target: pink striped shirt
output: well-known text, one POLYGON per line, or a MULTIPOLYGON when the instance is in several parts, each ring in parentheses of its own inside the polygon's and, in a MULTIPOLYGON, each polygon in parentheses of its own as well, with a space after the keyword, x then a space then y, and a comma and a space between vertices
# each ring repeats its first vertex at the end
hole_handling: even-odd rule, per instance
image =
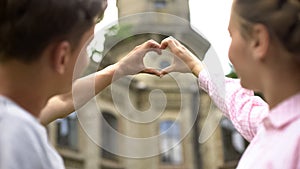
POLYGON ((260 97, 254 96, 254 92, 242 88, 238 79, 225 78, 225 98, 220 96, 220 94, 216 91, 217 85, 213 83, 206 71, 202 71, 199 75, 199 83, 201 88, 208 93, 214 102, 224 114, 224 115, 230 119, 235 127, 250 143, 242 157, 237 168, 240 169, 300 169, 300 93, 297 94, 284 101, 271 110, 270 111, 267 103, 263 101, 260 97))

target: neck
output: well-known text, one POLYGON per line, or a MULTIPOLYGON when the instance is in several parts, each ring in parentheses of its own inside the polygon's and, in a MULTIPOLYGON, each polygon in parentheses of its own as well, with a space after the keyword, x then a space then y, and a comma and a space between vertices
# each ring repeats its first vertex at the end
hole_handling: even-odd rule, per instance
POLYGON ((300 92, 300 79, 299 68, 295 69, 291 71, 285 71, 289 69, 288 68, 284 70, 282 67, 281 71, 276 72, 268 78, 265 79, 266 82, 264 86, 263 93, 265 98, 269 105, 270 109, 272 109, 278 105, 280 103, 292 96, 300 92))
POLYGON ((45 85, 45 79, 41 77, 42 73, 35 70, 41 70, 36 67, 36 65, 32 64, 29 65, 22 63, 14 61, 9 61, 9 63, 0 65, 0 79, 1 83, 0 88, 0 94, 5 96, 9 98, 15 102, 27 111, 34 116, 38 118, 40 113, 42 109, 46 104, 49 97, 43 88, 43 82, 45 85))

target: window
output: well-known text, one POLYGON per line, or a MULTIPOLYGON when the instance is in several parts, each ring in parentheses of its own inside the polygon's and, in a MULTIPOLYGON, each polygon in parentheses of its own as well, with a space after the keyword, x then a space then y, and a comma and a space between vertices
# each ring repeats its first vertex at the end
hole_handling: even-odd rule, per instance
POLYGON ((247 141, 238 133, 229 119, 225 118, 221 121, 222 132, 223 148, 224 155, 224 159, 225 163, 227 162, 238 161, 240 158, 246 147, 247 143, 247 141))
POLYGON ((57 145, 63 147, 65 147, 76 150, 78 147, 77 148, 78 142, 78 130, 76 114, 74 112, 67 117, 66 118, 57 120, 57 145))
POLYGON ((166 0, 155 0, 154 4, 155 2, 155 8, 157 9, 161 9, 165 8, 167 3, 166 0))
POLYGON ((180 126, 177 122, 171 121, 164 121, 160 123, 160 130, 161 136, 160 145, 160 149, 164 152, 161 156, 161 161, 163 164, 172 165, 176 165, 181 164, 183 160, 182 155, 182 146, 180 143, 180 126), (171 149, 169 148, 174 147, 171 149))
POLYGON ((159 65, 160 69, 163 69, 168 67, 169 65, 170 67, 170 62, 165 60, 162 60, 159 65))
POLYGON ((103 118, 101 118, 101 129, 102 129, 101 133, 101 137, 102 145, 104 145, 108 150, 104 149, 104 147, 101 152, 101 156, 106 159, 113 160, 117 160, 117 156, 110 152, 109 150, 114 150, 115 149, 117 148, 117 135, 113 133, 111 128, 117 130, 118 126, 117 122, 117 118, 110 113, 103 112, 105 113, 102 113, 103 118))

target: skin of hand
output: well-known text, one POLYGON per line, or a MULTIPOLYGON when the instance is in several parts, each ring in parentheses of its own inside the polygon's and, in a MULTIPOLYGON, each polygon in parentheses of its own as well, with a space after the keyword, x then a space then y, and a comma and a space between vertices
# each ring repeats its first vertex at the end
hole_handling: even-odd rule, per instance
POLYGON ((165 75, 171 72, 191 73, 193 73, 197 78, 199 74, 203 69, 203 65, 201 61, 190 51, 183 45, 178 41, 172 37, 168 37, 161 42, 161 49, 168 49, 175 55, 173 63, 168 67, 162 70, 161 72, 161 76, 165 75))
POLYGON ((155 41, 153 40, 148 40, 148 41, 140 45, 135 47, 132 51, 118 62, 115 64, 116 68, 115 76, 122 75, 119 77, 122 77, 126 75, 132 75, 140 73, 144 73, 156 75, 156 76, 160 76, 161 72, 157 70, 151 68, 147 68, 144 66, 143 59, 145 55, 149 52, 155 52, 160 55, 161 55, 161 45, 155 41))
MULTIPOLYGON (((95 94, 100 92, 114 81, 118 79, 127 75, 133 75, 139 73, 144 73, 153 74, 160 77, 161 73, 157 70, 144 67, 143 60, 144 56, 149 52, 155 52, 161 55, 161 45, 153 40, 149 40, 144 43, 136 47, 123 58, 118 62, 102 70, 90 75, 76 80, 73 84, 73 88, 80 97, 80 99, 76 101, 76 105, 80 107, 84 105, 94 97, 94 95, 90 95, 85 92, 85 89, 91 86, 95 85, 95 94)), ((43 109, 40 115, 39 119, 41 123, 45 126, 59 118, 63 118, 67 116, 71 113, 75 111, 72 93, 72 91, 64 94, 54 96, 50 98, 47 104, 43 109)))

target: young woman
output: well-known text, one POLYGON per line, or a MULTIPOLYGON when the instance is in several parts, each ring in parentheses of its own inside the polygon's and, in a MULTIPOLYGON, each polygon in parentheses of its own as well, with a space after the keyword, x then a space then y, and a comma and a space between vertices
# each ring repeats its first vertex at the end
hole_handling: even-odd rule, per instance
MULTIPOLYGON (((229 52, 229 57, 240 79, 236 80, 226 78, 225 82, 226 88, 226 96, 227 100, 222 99, 215 90, 215 85, 209 79, 207 73, 203 68, 202 64, 195 56, 176 40, 172 38, 165 39, 161 44, 163 49, 167 48, 188 65, 193 74, 199 78, 200 85, 204 90, 208 92, 216 104, 233 123, 237 129, 250 143, 239 163, 237 169, 251 169, 255 168, 264 169, 293 169, 300 168, 300 59, 300 1, 296 0, 233 0, 229 29, 232 40, 229 52), (252 91, 259 91, 263 93, 267 103, 259 98, 254 96, 252 91)), ((186 70, 179 69, 181 66, 175 63, 161 72, 164 74, 175 71, 186 72, 186 70)))

